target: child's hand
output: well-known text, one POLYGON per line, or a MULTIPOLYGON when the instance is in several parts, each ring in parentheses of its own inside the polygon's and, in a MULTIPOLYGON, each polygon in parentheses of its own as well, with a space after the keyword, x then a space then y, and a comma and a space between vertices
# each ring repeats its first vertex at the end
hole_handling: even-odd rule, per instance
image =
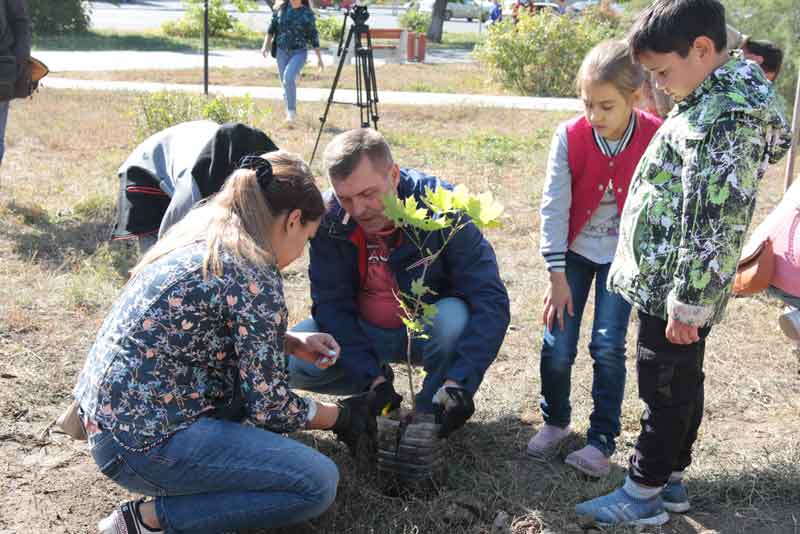
POLYGON ((553 327, 554 318, 557 318, 559 326, 563 331, 564 327, 564 318, 565 308, 570 317, 574 316, 573 305, 570 288, 567 282, 565 273, 561 272, 552 272, 550 275, 550 283, 544 297, 544 304, 542 316, 542 320, 547 329, 552 331, 553 327))
POLYGON ((669 342, 675 344, 680 344, 684 345, 694 343, 700 340, 697 326, 693 326, 676 320, 670 317, 668 320, 665 332, 666 337, 669 342))

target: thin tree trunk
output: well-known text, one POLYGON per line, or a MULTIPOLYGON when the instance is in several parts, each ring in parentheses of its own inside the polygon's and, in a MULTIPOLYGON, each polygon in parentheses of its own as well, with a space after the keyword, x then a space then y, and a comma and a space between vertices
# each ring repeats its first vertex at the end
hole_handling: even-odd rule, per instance
POLYGON ((447 0, 436 0, 433 7, 431 23, 426 36, 428 41, 438 43, 442 42, 444 18, 444 14, 446 9, 447 0))

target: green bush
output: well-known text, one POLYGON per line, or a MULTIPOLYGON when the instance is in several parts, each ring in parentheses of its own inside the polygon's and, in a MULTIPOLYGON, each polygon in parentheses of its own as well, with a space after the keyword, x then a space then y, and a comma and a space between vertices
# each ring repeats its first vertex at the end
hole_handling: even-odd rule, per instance
POLYGON ((318 17, 316 20, 316 24, 320 39, 324 41, 339 43, 342 33, 342 20, 339 18, 326 16, 328 17, 318 17))
POLYGON ((431 23, 431 15, 427 13, 423 13, 416 10, 408 10, 399 17, 399 23, 401 27, 410 31, 420 33, 426 33, 431 23))
POLYGON ((599 16, 572 18, 544 12, 535 14, 521 13, 516 25, 509 19, 490 26, 488 36, 484 42, 476 47, 475 55, 487 69, 493 78, 509 89, 525 95, 562 97, 574 95, 574 79, 584 56, 596 44, 605 39, 621 36, 620 26, 602 21, 599 16))
POLYGON ((237 122, 253 125, 266 119, 272 110, 258 111, 252 96, 226 98, 222 97, 207 98, 201 95, 170 92, 158 92, 138 97, 133 116, 138 139, 143 139, 159 131, 182 122, 207 119, 218 123, 237 122))
POLYGON ((83 0, 27 0, 27 11, 31 20, 33 33, 37 35, 48 35, 79 32, 87 31, 90 22, 89 18, 90 6, 83 0))
MULTIPOLYGON (((168 21, 162 24, 161 29, 167 35, 178 37, 199 37, 204 35, 204 0, 183 0, 185 11, 184 17, 176 21, 168 21)), ((244 26, 225 9, 223 0, 209 0, 209 36, 223 36, 231 32, 245 30, 244 26)), ((251 0, 238 0, 233 2, 243 13, 254 6, 251 0)))

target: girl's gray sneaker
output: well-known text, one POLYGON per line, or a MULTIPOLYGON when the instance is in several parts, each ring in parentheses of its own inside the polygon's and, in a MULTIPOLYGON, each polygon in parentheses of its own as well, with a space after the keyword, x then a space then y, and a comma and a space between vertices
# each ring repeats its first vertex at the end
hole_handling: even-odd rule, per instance
POLYGON ((564 439, 568 437, 570 432, 569 427, 561 428, 553 425, 545 424, 529 442, 527 448, 527 454, 533 457, 541 458, 545 458, 551 455, 557 448, 564 439))

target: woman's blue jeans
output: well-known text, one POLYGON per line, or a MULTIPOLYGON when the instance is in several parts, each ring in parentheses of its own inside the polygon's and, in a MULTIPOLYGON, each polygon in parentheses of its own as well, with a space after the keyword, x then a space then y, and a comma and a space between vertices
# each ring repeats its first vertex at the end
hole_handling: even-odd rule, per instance
POLYGON ((5 134, 7 123, 9 111, 9 101, 2 101, 0 104, 0 163, 1 165, 4 156, 5 148, 5 134))
POLYGON ((572 366, 575 360, 582 316, 593 280, 595 281, 595 307, 589 352, 594 361, 592 392, 594 406, 590 419, 587 441, 609 457, 615 450, 615 438, 620 434, 620 417, 626 376, 625 357, 625 341, 631 307, 623 298, 606 290, 606 285, 610 264, 598 264, 572 252, 568 252, 566 262, 566 276, 572 295, 574 316, 564 313, 564 330, 555 323, 552 331, 545 328, 540 364, 542 399, 540 403, 545 423, 564 428, 570 423, 571 413, 570 395, 572 366))
POLYGON ((124 488, 132 492, 156 497, 155 503, 158 520, 167 534, 190 533, 197 534, 284 526, 313 518, 322 514, 335 500, 339 470, 330 459, 317 451, 294 440, 263 430, 224 420, 202 417, 186 429, 179 431, 164 442, 145 452, 131 452, 118 444, 110 432, 105 431, 92 441, 91 453, 102 473, 124 488))
POLYGON ((276 57, 279 77, 283 86, 284 91, 284 95, 287 111, 296 112, 296 80, 303 68, 307 58, 307 50, 286 50, 278 47, 276 57))

